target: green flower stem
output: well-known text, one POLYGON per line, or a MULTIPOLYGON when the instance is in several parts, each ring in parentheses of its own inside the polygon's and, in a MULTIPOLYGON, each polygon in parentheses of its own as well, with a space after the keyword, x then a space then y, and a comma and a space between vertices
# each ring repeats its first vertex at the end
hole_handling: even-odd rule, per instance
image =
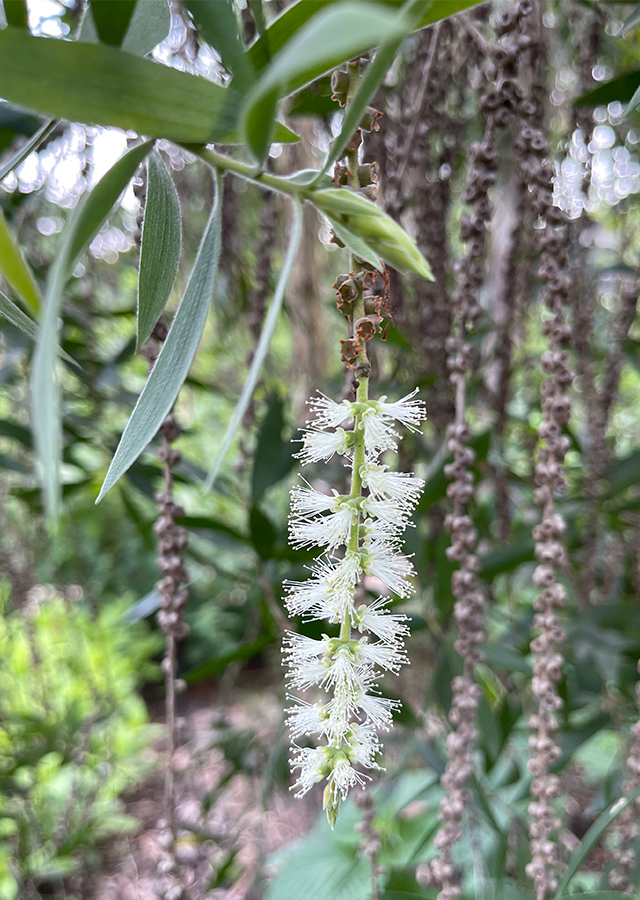
MULTIPOLYGON (((360 471, 365 461, 364 431, 361 427, 360 415, 356 415, 354 423, 355 442, 353 459, 350 498, 354 499, 362 497, 362 479, 360 471)), ((369 364, 364 341, 357 359, 356 372, 358 378, 357 401, 363 403, 368 400, 368 380, 369 364)), ((349 186, 356 190, 360 187, 358 175, 358 149, 350 147, 347 152, 349 186)), ((347 106, 356 93, 360 77, 360 62, 349 64, 349 84, 347 94, 347 106)), ((354 301, 351 319, 352 333, 355 338, 355 324, 365 313, 363 291, 360 287, 354 301)), ((361 514, 359 510, 351 527, 347 551, 357 553, 359 549, 360 521, 361 514)), ((341 624, 340 637, 341 641, 349 641, 351 634, 351 613, 347 610, 344 620, 341 624)), ((356 261, 353 254, 350 254, 350 272, 356 272, 356 261)))
POLYGON ((309 193, 309 186, 295 183, 271 174, 257 170, 256 167, 223 155, 214 150, 195 145, 183 145, 185 149, 194 154, 214 168, 223 171, 229 171, 251 182, 264 186, 293 197, 300 197, 309 193))

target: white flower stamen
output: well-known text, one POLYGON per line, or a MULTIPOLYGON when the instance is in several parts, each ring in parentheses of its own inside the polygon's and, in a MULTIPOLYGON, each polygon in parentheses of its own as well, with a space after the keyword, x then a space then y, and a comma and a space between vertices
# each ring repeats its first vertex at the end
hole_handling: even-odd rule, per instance
POLYGON ((396 448, 400 437, 394 426, 398 423, 415 432, 425 416, 424 405, 414 398, 416 391, 396 402, 368 400, 366 384, 361 381, 357 401, 337 403, 321 394, 308 403, 313 414, 297 457, 305 464, 331 459, 336 454, 349 457, 352 464, 352 483, 350 495, 321 493, 307 484, 292 488, 289 533, 292 547, 323 547, 326 555, 314 561, 308 580, 285 582, 285 604, 291 616, 301 616, 307 621, 321 618, 339 627, 339 636, 324 635, 319 640, 287 631, 282 646, 289 688, 304 691, 314 688, 322 695, 315 703, 294 695, 286 716, 293 741, 307 735, 326 743, 312 748, 293 745, 292 768, 296 773, 295 796, 303 796, 316 782, 325 781, 324 804, 332 826, 351 786, 364 787, 371 777, 361 770, 380 769, 377 758, 381 750, 379 732, 389 730, 400 702, 381 696, 376 685, 384 672, 396 673, 408 660, 402 643, 409 632, 406 615, 389 612, 390 598, 382 597, 355 607, 356 588, 364 573, 378 579, 402 599, 412 592, 413 565, 399 550, 401 539, 424 483, 413 475, 394 472, 380 462, 380 454, 396 448))

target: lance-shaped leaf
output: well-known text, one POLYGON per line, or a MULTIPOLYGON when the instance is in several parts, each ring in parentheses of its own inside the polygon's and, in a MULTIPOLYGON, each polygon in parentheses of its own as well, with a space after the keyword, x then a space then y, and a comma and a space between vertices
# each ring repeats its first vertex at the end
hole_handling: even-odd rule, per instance
POLYGON ((7 28, 0 31, 0 96, 20 106, 52 117, 131 130, 152 137, 161 137, 180 142, 202 143, 233 141, 241 97, 231 88, 227 89, 201 78, 152 62, 111 46, 37 38, 22 29, 7 28))
POLYGON ((294 201, 293 219, 291 234, 284 262, 269 311, 266 317, 245 384, 229 425, 223 437, 222 445, 205 482, 205 489, 210 490, 215 482, 222 463, 230 447, 236 432, 240 425, 256 386, 262 366, 270 344, 298 248, 302 230, 302 212, 298 202, 294 201))
POLYGON ((41 305, 40 294, 33 275, 18 246, 0 209, 0 273, 8 284, 29 309, 36 314, 40 311, 41 305))
POLYGON ((121 47, 125 51, 136 55, 143 56, 149 53, 169 35, 171 24, 171 15, 168 0, 137 0, 137 2, 121 47))
MULTIPOLYGON (((140 56, 145 56, 167 37, 171 24, 171 16, 168 0, 137 0, 135 7, 123 39, 120 44, 122 50, 140 56)), ((97 43, 101 40, 91 6, 86 9, 80 29, 78 40, 87 43, 97 43)), ((112 0, 103 0, 111 6, 112 0)))
MULTIPOLYGON (((8 298, 0 291, 0 316, 4 318, 11 324, 16 327, 32 340, 37 340, 38 334, 38 324, 28 316, 8 298)), ((77 367, 77 362, 65 352, 61 350, 61 356, 68 362, 77 367)))
POLYGON ((17 27, 28 28, 28 12, 26 0, 4 0, 4 6, 5 14, 8 25, 17 27))
POLYGON ((47 120, 29 139, 0 169, 0 181, 4 180, 6 176, 20 165, 32 152, 40 147, 51 135, 54 131, 58 123, 52 120, 47 120))
POLYGON ((633 10, 625 20, 622 27, 616 36, 617 37, 621 37, 640 24, 640 3, 638 3, 633 10))
POLYGON ((220 251, 222 200, 220 178, 216 172, 214 205, 185 293, 176 313, 166 340, 127 424, 100 491, 97 502, 103 497, 136 460, 155 435, 175 402, 195 355, 206 321, 214 286, 220 251))
POLYGON ((137 347, 146 341, 166 304, 175 280, 180 258, 181 244, 181 221, 179 200, 172 180, 158 154, 154 152, 149 156, 147 188, 140 257, 138 288, 137 323, 137 347))
POLYGON ((242 39, 238 31, 238 22, 231 0, 219 0, 213 3, 208 0, 186 0, 186 5, 192 15, 195 25, 207 42, 217 51, 226 70, 233 75, 235 88, 246 89, 255 81, 255 71, 246 53, 242 39))
POLYGON ((36 339, 37 335, 37 324, 0 291, 0 315, 32 339, 36 339))
POLYGON ((34 357, 31 390, 32 425, 39 473, 44 492, 45 507, 50 518, 56 517, 59 501, 59 472, 62 450, 62 433, 60 409, 60 390, 56 374, 56 362, 59 354, 58 319, 65 285, 78 259, 90 244, 142 160, 152 147, 151 141, 133 148, 110 169, 92 191, 84 196, 64 228, 59 249, 49 272, 42 315, 34 357))
POLYGON ((111 0, 90 0, 90 5, 100 41, 119 48, 127 32, 136 4, 136 0, 119 0, 115 3, 111 0))
POLYGON ((71 237, 69 248, 69 275, 80 257, 84 253, 115 205, 139 166, 153 146, 153 142, 148 141, 132 148, 117 161, 86 197, 86 202, 82 205, 76 226, 71 237))
POLYGON ((370 49, 405 33, 405 24, 399 15, 388 11, 382 4, 345 2, 336 7, 330 7, 322 10, 300 29, 268 66, 249 96, 243 115, 244 131, 248 144, 258 160, 263 161, 273 138, 278 100, 334 68, 345 60, 359 56, 370 49))
MULTIPOLYGON (((569 896, 568 891, 569 886, 574 877, 595 846, 612 824, 640 795, 640 788, 630 794, 615 801, 598 816, 574 850, 568 863, 562 879, 554 896, 558 900, 569 896)), ((581 898, 590 897, 594 900, 615 900, 616 894, 608 892, 600 892, 591 894, 579 894, 581 898)))
MULTIPOLYGON (((343 1, 341 0, 297 0, 272 22, 263 34, 248 50, 256 71, 260 71, 268 65, 272 56, 279 52, 308 21, 322 9, 343 1)), ((421 28, 453 16, 483 2, 483 0, 437 0, 432 3, 425 2, 425 7, 415 27, 421 28)), ((391 10, 399 9, 405 0, 377 0, 391 10)), ((350 57, 346 57, 337 64, 347 61, 350 57)))
MULTIPOLYGON (((325 214, 336 230, 339 237, 349 245, 353 244, 349 236, 354 236, 371 251, 396 269, 416 274, 425 279, 434 280, 428 263, 411 237, 389 216, 373 203, 361 195, 348 189, 336 188, 311 191, 306 196, 321 212, 325 214)), ((363 256, 362 252, 355 246, 351 247, 357 255, 363 256)))
POLYGON ((614 101, 625 102, 631 101, 635 93, 640 86, 640 69, 615 78, 582 95, 574 101, 574 106, 605 106, 614 101))

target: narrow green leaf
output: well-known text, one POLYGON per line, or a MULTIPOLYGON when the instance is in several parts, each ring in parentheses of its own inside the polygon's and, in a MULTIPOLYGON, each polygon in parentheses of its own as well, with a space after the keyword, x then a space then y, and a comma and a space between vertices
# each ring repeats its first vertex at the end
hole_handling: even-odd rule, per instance
POLYGON ((233 142, 234 138, 241 97, 233 88, 224 88, 205 79, 164 66, 110 46, 32 37, 22 29, 7 28, 0 31, 0 96, 20 106, 52 117, 131 130, 143 135, 190 143, 233 142))
POLYGON ((37 324, 0 291, 0 314, 12 324, 19 329, 30 338, 35 340, 37 336, 37 324))
POLYGON ((429 265, 412 238, 404 231, 402 227, 378 206, 359 193, 345 188, 334 188, 309 191, 306 196, 330 221, 338 234, 340 228, 361 240, 371 251, 399 271, 411 272, 429 280, 434 279, 429 265))
POLYGON ((352 232, 341 223, 336 220, 329 218, 330 223, 337 236, 342 243, 357 256, 380 271, 383 271, 383 263, 379 256, 371 250, 363 240, 352 232))
POLYGON ((57 380, 56 365, 58 350, 58 316, 64 288, 68 275, 69 248, 73 237, 73 232, 84 205, 82 201, 72 213, 62 233, 57 254, 49 270, 43 308, 33 361, 31 387, 31 422, 36 453, 36 464, 43 493, 44 506, 50 520, 57 517, 60 498, 59 468, 62 456, 62 432, 59 385, 57 380))
POLYGON ((168 0, 137 0, 135 8, 127 31, 121 46, 124 51, 140 56, 145 56, 166 38, 169 33, 171 25, 171 14, 168 0))
POLYGON ((32 449, 32 437, 28 428, 8 420, 0 419, 0 435, 14 439, 28 449, 32 449))
POLYGON ((253 107, 250 118, 245 121, 245 134, 248 146, 262 168, 267 157, 270 147, 273 142, 277 120, 277 109, 280 96, 278 88, 274 87, 269 92, 261 94, 258 104, 253 107))
POLYGON ((218 0, 212 3, 208 0, 185 0, 185 4, 191 13, 196 26, 206 41, 217 51, 226 70, 233 75, 234 87, 245 90, 255 81, 256 76, 252 65, 246 53, 241 36, 238 31, 238 21, 231 0, 218 0))
POLYGON ((57 122, 48 119, 29 139, 0 169, 0 182, 16 168, 36 149, 52 134, 55 129, 57 122))
POLYGON ((19 27, 28 29, 28 12, 26 0, 4 0, 4 7, 7 24, 14 27, 19 27))
POLYGON ((30 310, 37 314, 41 307, 41 301, 40 294, 33 275, 18 246, 0 208, 0 273, 12 289, 30 310))
POLYGON ((251 480, 251 496, 254 506, 261 500, 266 490, 287 475, 295 463, 291 441, 283 438, 283 431, 285 426, 283 402, 279 394, 275 393, 270 398, 267 411, 261 424, 253 459, 253 468, 251 480))
POLYGON ((263 148, 269 144, 273 119, 272 111, 277 99, 284 97, 344 62, 396 37, 405 35, 404 25, 399 16, 390 12, 382 4, 365 2, 343 2, 339 7, 323 9, 308 22, 300 28, 278 55, 274 57, 248 98, 243 115, 244 132, 249 145, 261 163, 266 155, 263 148), (265 103, 269 112, 268 116, 264 111, 265 103))
MULTIPOLYGON (((618 799, 610 805, 608 809, 602 812, 588 830, 572 854, 554 898, 556 900, 569 896, 567 890, 573 878, 598 842, 613 822, 634 800, 640 796, 640 788, 626 797, 618 799)), ((586 897, 590 900, 613 900, 620 897, 619 893, 605 892, 579 894, 581 900, 586 897)))
POLYGON ((146 341, 166 304, 174 283, 179 264, 181 248, 181 219, 179 202, 173 181, 158 154, 154 151, 149 157, 147 189, 139 267, 137 318, 137 348, 146 341))
POLYGON ((637 108, 640 104, 640 85, 636 90, 628 104, 625 111, 625 116, 637 108))
MULTIPOLYGON (((248 50, 256 71, 262 71, 269 63, 272 56, 279 52, 308 21, 321 10, 343 0, 297 0, 272 22, 263 35, 248 50)), ((422 28, 460 13, 484 1, 482 0, 437 0, 421 17, 416 27, 422 28)), ((399 9, 405 0, 378 0, 389 9, 399 9)), ((366 50, 373 49, 374 44, 366 50)), ((341 61, 346 62, 348 57, 341 61)))
POLYGON ((15 139, 17 135, 23 135, 28 138, 32 137, 39 127, 40 123, 35 117, 26 114, 12 105, 2 101, 0 104, 0 152, 5 150, 15 139))
POLYGON ((126 426, 98 497, 98 503, 136 460, 156 433, 175 402, 193 360, 206 320, 213 291, 220 250, 222 194, 220 175, 216 172, 214 205, 185 293, 176 313, 166 340, 126 426))
POLYGON ((640 23, 640 3, 637 3, 634 9, 625 21, 621 29, 615 37, 621 37, 627 33, 640 23))
POLYGON ((262 561, 266 561, 271 558, 276 539, 276 533, 275 528, 272 522, 256 505, 252 505, 249 515, 249 524, 251 539, 255 550, 262 561))
POLYGON ((252 396, 275 328, 284 297, 285 291, 297 252, 302 231, 302 212, 300 204, 293 200, 293 216, 291 234, 284 262, 269 311, 266 317, 247 378, 230 423, 224 435, 221 448, 212 466, 204 486, 206 491, 213 487, 223 461, 229 449, 252 396))
POLYGON ((258 33, 261 37, 266 32, 266 22, 262 0, 248 0, 248 5, 258 33))
MULTIPOLYGON (((38 334, 38 325, 8 298, 0 291, 0 315, 20 330, 27 336, 33 340, 37 340, 38 334)), ((61 350, 60 354, 66 361, 79 368, 77 361, 66 352, 61 350)))
POLYGON ((100 40, 96 24, 92 13, 91 6, 87 5, 81 21, 77 36, 77 40, 80 42, 95 44, 99 43, 100 40))
POLYGON ((129 26, 137 0, 89 0, 94 20, 98 33, 101 42, 117 47, 121 45, 129 26))
POLYGON ((32 424, 38 469, 44 493, 45 508, 50 519, 57 516, 60 495, 59 472, 62 450, 62 437, 60 407, 60 392, 56 372, 56 363, 58 355, 58 319, 65 285, 78 259, 93 239, 138 166, 153 144, 148 142, 133 148, 112 167, 90 193, 84 195, 65 226, 58 251, 49 272, 41 321, 34 355, 31 391, 32 424))
POLYGON ((69 247, 69 268, 68 275, 70 275, 77 261, 86 250, 115 205, 139 166, 153 146, 152 140, 135 146, 122 156, 103 177, 87 197, 87 201, 82 207, 69 247))
POLYGON ((515 543, 502 547, 481 557, 481 577, 489 580, 504 572, 510 571, 525 562, 535 560, 534 543, 533 539, 526 538, 515 543))
POLYGON ((614 101, 627 102, 631 100, 640 85, 640 69, 615 78, 584 94, 574 101, 574 106, 605 106, 614 101))

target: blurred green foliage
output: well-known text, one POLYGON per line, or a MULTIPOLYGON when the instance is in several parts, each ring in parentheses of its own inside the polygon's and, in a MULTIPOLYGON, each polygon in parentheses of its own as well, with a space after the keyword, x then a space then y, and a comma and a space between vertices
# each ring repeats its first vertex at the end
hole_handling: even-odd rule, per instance
POLYGON ((120 796, 154 766, 155 755, 150 746, 158 730, 149 724, 147 709, 136 689, 142 680, 155 679, 158 669, 150 662, 160 643, 143 625, 125 626, 122 621, 123 605, 113 603, 94 616, 77 600, 64 598, 41 586, 32 590, 26 609, 6 613, 7 591, 4 583, 0 624, 0 899, 9 900, 25 896, 34 885, 43 897, 79 869, 88 870, 100 861, 99 845, 110 836, 135 832, 138 822, 124 812, 120 796))

